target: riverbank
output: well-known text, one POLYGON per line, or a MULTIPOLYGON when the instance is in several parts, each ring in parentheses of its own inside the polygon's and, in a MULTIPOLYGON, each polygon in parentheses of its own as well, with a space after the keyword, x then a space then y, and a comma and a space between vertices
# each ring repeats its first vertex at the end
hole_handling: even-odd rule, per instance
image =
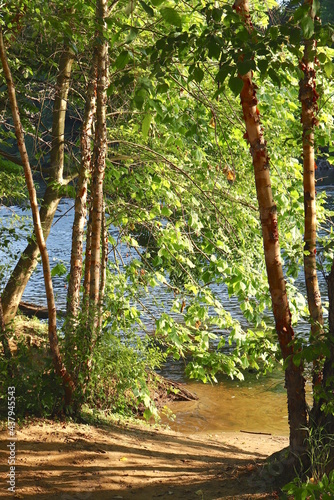
MULTIPOLYGON (((48 500, 93 500, 126 499, 145 500, 165 498, 210 500, 222 498, 249 499, 265 498, 270 499, 278 498, 277 493, 272 492, 272 477, 269 470, 264 468, 265 458, 288 445, 288 437, 232 432, 228 433, 184 435, 176 432, 146 426, 124 425, 104 425, 97 427, 89 425, 41 420, 36 420, 17 429, 16 444, 16 498, 48 500)), ((6 482, 9 437, 7 429, 0 432, 0 448, 2 485, 6 482)), ((10 498, 2 487, 0 498, 10 498)))

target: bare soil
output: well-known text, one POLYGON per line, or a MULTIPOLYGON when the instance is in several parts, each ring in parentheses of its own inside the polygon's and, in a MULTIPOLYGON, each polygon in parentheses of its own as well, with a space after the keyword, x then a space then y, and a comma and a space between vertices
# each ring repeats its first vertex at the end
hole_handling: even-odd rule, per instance
POLYGON ((175 432, 142 426, 106 425, 98 427, 80 424, 36 420, 17 429, 15 449, 16 457, 16 494, 8 492, 6 483, 9 470, 8 462, 10 437, 7 430, 0 431, 0 473, 1 481, 0 498, 16 498, 48 500, 86 500, 133 499, 137 500, 164 499, 198 499, 202 500, 235 499, 278 499, 278 493, 273 490, 272 481, 276 471, 264 464, 265 458, 289 445, 287 437, 241 433, 197 434, 191 437, 175 432))

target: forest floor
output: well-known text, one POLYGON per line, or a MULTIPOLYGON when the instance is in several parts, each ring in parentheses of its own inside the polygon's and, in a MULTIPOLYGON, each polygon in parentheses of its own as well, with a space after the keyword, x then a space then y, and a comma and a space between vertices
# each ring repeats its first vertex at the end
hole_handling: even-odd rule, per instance
POLYGON ((265 466, 265 458, 289 445, 287 437, 242 433, 196 434, 191 436, 143 425, 102 425, 98 426, 43 420, 35 420, 17 427, 15 446, 16 485, 15 496, 8 493, 6 483, 9 470, 8 462, 10 438, 7 429, 0 432, 0 474, 1 480, 0 498, 16 498, 48 500, 87 500, 132 499, 136 500, 165 499, 198 499, 202 500, 227 499, 274 499, 279 497, 272 484, 277 466, 265 466))

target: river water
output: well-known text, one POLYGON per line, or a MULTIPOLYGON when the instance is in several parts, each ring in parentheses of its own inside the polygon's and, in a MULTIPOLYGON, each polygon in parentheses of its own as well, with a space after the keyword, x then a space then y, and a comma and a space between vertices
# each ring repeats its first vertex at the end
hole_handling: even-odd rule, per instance
MULTIPOLYGON (((249 373, 244 381, 231 380, 227 377, 221 377, 219 383, 212 385, 184 380, 182 363, 169 362, 162 371, 165 376, 188 384, 188 388, 199 396, 199 401, 171 403, 170 407, 176 419, 168 424, 171 428, 185 433, 245 430, 249 432, 260 432, 283 435, 288 433, 288 423, 286 403, 286 395, 283 385, 283 373, 278 369, 274 374, 258 379, 255 374, 249 373)), ((60 204, 47 243, 52 267, 62 261, 68 269, 71 244, 71 235, 74 213, 72 200, 63 199, 60 204)), ((41 265, 39 265, 24 292, 23 300, 37 304, 46 305, 46 299, 41 265)), ((226 289, 222 288, 217 292, 228 311, 246 327, 245 322, 236 299, 229 299, 226 289)), ((66 280, 63 276, 53 278, 57 308, 64 311, 66 307, 66 280)), ((9 221, 14 213, 30 218, 28 212, 16 207, 0 207, 0 222, 9 228, 9 221)), ((161 288, 155 291, 155 299, 164 303, 167 311, 171 305, 173 298, 161 288)), ((8 257, 8 251, 1 250, 0 261, 7 270, 7 276, 13 264, 8 257)), ((22 238, 15 242, 15 251, 19 252, 25 248, 26 236, 22 230, 22 238)), ((329 204, 334 200, 334 188, 326 186, 329 204)), ((132 258, 128 248, 124 246, 121 251, 125 260, 132 258)), ((323 277, 319 275, 320 284, 326 300, 326 285, 323 277)), ((298 280, 301 291, 305 291, 302 276, 298 280)), ((309 326, 305 323, 301 328, 303 333, 307 334, 309 326)), ((110 233, 117 239, 117 228, 112 228, 110 233)), ((147 329, 153 331, 155 325, 147 323, 147 329)), ((150 304, 151 311, 156 306, 150 304)), ((162 417, 163 422, 168 422, 166 418, 162 417)))

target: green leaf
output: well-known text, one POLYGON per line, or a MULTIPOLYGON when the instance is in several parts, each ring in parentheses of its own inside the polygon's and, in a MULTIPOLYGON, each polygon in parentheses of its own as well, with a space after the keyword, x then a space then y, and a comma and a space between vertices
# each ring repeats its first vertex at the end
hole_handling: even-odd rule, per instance
POLYGON ((161 84, 157 85, 156 92, 159 93, 166 93, 168 90, 169 89, 169 85, 166 83, 161 84))
POLYGON ((180 28, 182 27, 182 21, 181 17, 178 12, 174 9, 170 7, 166 7, 160 10, 163 19, 168 23, 174 26, 176 26, 180 28))
POLYGON ((278 75, 273 68, 270 68, 268 72, 268 73, 274 84, 278 86, 279 87, 281 87, 281 83, 280 79, 278 75))
POLYGON ((142 7, 146 13, 149 17, 153 17, 154 15, 154 10, 146 3, 141 0, 139 0, 139 2, 142 7))
POLYGON ((308 16, 301 19, 301 25, 303 32, 304 36, 306 39, 310 39, 313 36, 314 32, 314 23, 310 17, 308 16))
POLYGON ((154 12, 152 8, 143 1, 141 0, 139 0, 139 2, 141 5, 143 9, 148 15, 149 17, 153 17, 154 16, 154 12))
POLYGON ((126 39, 127 44, 128 43, 134 40, 135 40, 138 35, 139 30, 137 28, 133 27, 131 27, 130 31, 126 39))
POLYGON ((214 21, 219 22, 221 21, 222 13, 223 12, 222 9, 214 8, 212 11, 212 17, 214 21))
POLYGON ((255 69, 255 64, 253 60, 243 60, 245 61, 240 61, 237 63, 237 67, 240 74, 243 75, 247 74, 251 69, 255 69))
POLYGON ((194 69, 193 76, 194 80, 199 83, 203 80, 204 74, 203 70, 201 68, 197 67, 194 69))
POLYGON ((327 59, 327 57, 325 53, 321 52, 322 53, 319 53, 317 57, 318 57, 318 60, 322 63, 324 63, 327 59))
POLYGON ((319 15, 320 9, 320 0, 313 0, 312 5, 312 12, 314 16, 315 16, 319 15))
POLYGON ((327 77, 330 78, 333 72, 333 63, 330 61, 328 61, 324 66, 324 70, 327 77))
POLYGON ((151 3, 155 6, 159 6, 165 1, 163 0, 151 0, 151 3))
POLYGON ((170 210, 167 206, 166 208, 165 206, 161 208, 161 214, 164 216, 168 217, 172 214, 172 210, 170 210))
POLYGON ((208 45, 208 54, 209 58, 213 58, 218 60, 221 54, 221 48, 215 37, 210 37, 210 39, 208 45))
POLYGON ((53 268, 51 271, 51 276, 53 277, 57 276, 61 276, 67 273, 67 271, 66 267, 63 263, 59 262, 53 267, 53 268))
POLYGON ((229 87, 236 96, 240 93, 243 87, 243 81, 238 77, 231 77, 229 80, 229 87))
POLYGON ((298 367, 300 366, 302 359, 302 352, 300 352, 296 353, 293 357, 293 364, 298 367))
POLYGON ((152 118, 152 115, 149 113, 147 113, 144 118, 142 124, 142 133, 144 138, 146 138, 148 135, 149 130, 152 118))
POLYGON ((148 408, 146 408, 143 414, 143 416, 146 421, 150 420, 150 418, 155 414, 148 408))
POLYGON ((134 98, 134 102, 136 106, 139 110, 141 109, 144 103, 144 97, 142 95, 138 94, 136 94, 134 98))
POLYGON ((257 61, 257 65, 262 75, 266 73, 268 66, 268 60, 266 59, 262 59, 264 60, 259 60, 257 61))
POLYGON ((129 59, 129 52, 124 50, 118 56, 115 62, 115 65, 117 69, 123 69, 126 65, 129 59))
POLYGON ((228 75, 233 74, 234 74, 235 68, 230 66, 229 64, 224 64, 219 71, 216 77, 216 81, 221 82, 219 83, 224 83, 225 80, 228 75))

